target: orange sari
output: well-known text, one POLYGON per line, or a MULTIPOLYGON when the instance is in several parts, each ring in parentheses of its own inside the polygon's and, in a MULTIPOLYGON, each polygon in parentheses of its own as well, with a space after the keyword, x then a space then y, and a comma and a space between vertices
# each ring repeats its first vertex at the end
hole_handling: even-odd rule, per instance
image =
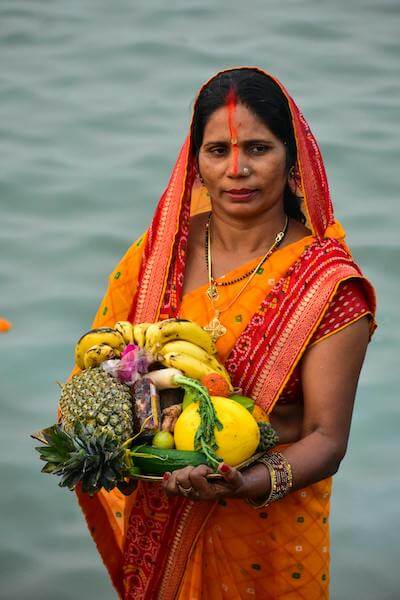
MULTIPOLYGON (((77 490, 78 498, 99 551, 121 598, 143 600, 246 598, 316 599, 328 597, 329 573, 329 503, 331 483, 330 478, 291 495, 264 510, 256 511, 239 499, 220 503, 194 502, 182 498, 166 499, 159 485, 141 483, 131 497, 125 497, 117 490, 99 492, 93 499, 77 490)), ((316 141, 297 107, 282 85, 278 82, 288 99, 297 141, 299 174, 304 194, 303 209, 312 235, 277 250, 237 304, 224 313, 222 320, 229 332, 217 342, 218 352, 228 368, 234 382, 270 413, 323 317, 340 283, 355 276, 363 281, 372 315, 376 313, 374 290, 353 260, 344 240, 345 233, 334 217, 322 160, 316 141)), ((186 242, 190 215, 208 208, 208 201, 194 174, 190 134, 181 151, 166 190, 161 199, 148 232, 132 246, 112 274, 108 291, 99 308, 93 326, 112 326, 118 319, 147 322, 178 315, 195 320, 204 325, 212 316, 201 288, 182 297, 186 242)), ((247 264, 234 271, 235 277, 252 265, 247 264)), ((371 320, 371 335, 377 325, 371 320)), ((233 286, 225 293, 235 294, 233 286)))
MULTIPOLYGON (((326 597, 329 584, 329 506, 331 478, 304 490, 293 493, 282 501, 263 510, 255 510, 242 500, 228 500, 218 503, 205 523, 188 560, 178 596, 179 600, 198 600, 205 598, 212 600, 254 598, 266 600, 280 598, 296 598, 303 597, 309 600, 326 597), (300 588, 302 597, 297 594, 300 588)), ((244 293, 240 301, 223 315, 222 321, 229 331, 216 342, 219 356, 224 359, 231 351, 236 341, 261 303, 272 282, 278 280, 301 254, 307 244, 312 243, 311 235, 277 251, 265 265, 264 271, 257 276, 253 286, 244 293)), ((180 312, 180 316, 194 320, 204 326, 213 316, 205 294, 206 286, 183 296, 180 312)), ((240 287, 240 283, 228 288, 222 288, 221 304, 225 306, 240 287)), ((237 278, 252 267, 251 262, 229 273, 229 279, 237 278)))

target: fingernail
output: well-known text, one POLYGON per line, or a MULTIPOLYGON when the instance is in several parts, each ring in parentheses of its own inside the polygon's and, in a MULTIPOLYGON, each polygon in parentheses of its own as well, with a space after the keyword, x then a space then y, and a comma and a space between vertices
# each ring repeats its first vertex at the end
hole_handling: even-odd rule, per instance
POLYGON ((226 474, 226 473, 230 472, 231 469, 230 466, 224 463, 220 465, 219 469, 221 472, 226 474))
POLYGON ((170 477, 170 473, 166 472, 165 474, 164 472, 163 479, 164 481, 168 481, 170 477))

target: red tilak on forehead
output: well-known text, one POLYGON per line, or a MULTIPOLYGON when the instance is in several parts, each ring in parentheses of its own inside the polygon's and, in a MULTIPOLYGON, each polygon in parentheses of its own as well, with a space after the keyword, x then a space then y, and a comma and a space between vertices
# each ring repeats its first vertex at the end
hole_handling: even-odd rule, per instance
POLYGON ((239 153, 237 135, 237 131, 235 119, 235 115, 237 104, 238 104, 236 91, 232 87, 228 93, 226 99, 226 104, 228 111, 228 122, 230 134, 232 148, 233 172, 236 175, 238 172, 238 159, 239 153))

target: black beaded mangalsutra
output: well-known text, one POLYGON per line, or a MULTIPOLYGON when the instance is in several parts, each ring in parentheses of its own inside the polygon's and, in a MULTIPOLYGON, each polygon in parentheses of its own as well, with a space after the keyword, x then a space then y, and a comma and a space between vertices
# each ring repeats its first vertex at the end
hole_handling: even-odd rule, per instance
POLYGON ((243 293, 249 285, 261 267, 284 238, 288 228, 289 218, 287 215, 284 229, 277 234, 272 245, 256 266, 256 267, 243 275, 228 282, 216 282, 212 275, 211 240, 210 223, 211 215, 210 213, 206 226, 205 248, 206 264, 208 273, 209 285, 206 294, 212 304, 214 311, 214 316, 211 320, 203 329, 210 334, 214 342, 216 341, 227 332, 227 328, 219 320, 222 313, 230 309, 243 293), (247 280, 232 300, 224 308, 216 308, 215 303, 219 298, 217 286, 228 286, 247 278, 247 280))
MULTIPOLYGON (((239 277, 233 279, 229 281, 218 282, 213 279, 213 284, 216 286, 228 286, 233 285, 245 279, 250 276, 254 272, 254 268, 248 271, 239 277)), ((209 262, 208 258, 209 254, 209 237, 208 232, 211 220, 211 212, 206 223, 205 234, 205 258, 206 262, 207 272, 209 271, 209 262)), ((286 234, 288 226, 288 220, 287 220, 283 231, 283 235, 279 241, 275 246, 271 252, 271 253, 280 245, 286 234)), ((271 254, 267 254, 261 264, 258 265, 258 270, 271 254)))

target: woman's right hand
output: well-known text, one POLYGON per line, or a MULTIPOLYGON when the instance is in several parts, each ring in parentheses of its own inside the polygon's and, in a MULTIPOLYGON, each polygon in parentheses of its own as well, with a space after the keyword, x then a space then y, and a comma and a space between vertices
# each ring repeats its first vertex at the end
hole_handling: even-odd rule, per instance
POLYGON ((203 500, 210 501, 226 498, 256 499, 268 495, 270 487, 270 482, 268 469, 264 465, 258 464, 242 472, 222 462, 218 469, 218 473, 222 476, 222 480, 211 480, 206 477, 215 471, 204 464, 197 467, 190 466, 171 472, 165 472, 162 485, 165 492, 168 496, 182 496, 197 501, 203 500))

